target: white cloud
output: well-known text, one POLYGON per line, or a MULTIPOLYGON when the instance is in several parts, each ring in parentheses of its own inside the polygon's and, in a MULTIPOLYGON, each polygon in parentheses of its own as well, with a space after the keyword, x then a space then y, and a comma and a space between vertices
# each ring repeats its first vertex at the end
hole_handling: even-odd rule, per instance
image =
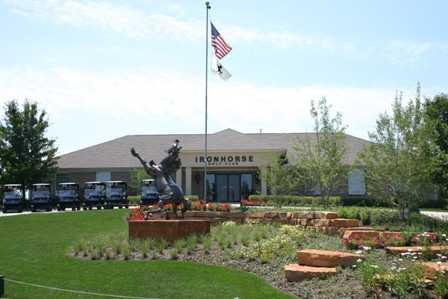
POLYGON ((198 39, 202 36, 197 22, 193 21, 181 21, 174 17, 157 13, 149 14, 126 5, 114 4, 112 2, 100 1, 60 0, 45 0, 41 1, 33 0, 6 0, 6 4, 16 13, 24 16, 48 19, 55 21, 59 23, 78 27, 81 26, 98 27, 104 29, 110 30, 127 35, 134 38, 139 38, 151 35, 166 35, 176 38, 198 39))
MULTIPOLYGON (((182 4, 166 2, 165 7, 172 15, 150 12, 139 9, 128 4, 120 4, 109 1, 63 0, 3 0, 12 12, 23 16, 40 18, 71 26, 100 28, 104 30, 110 30, 134 38, 144 38, 149 37, 199 41, 203 38, 205 30, 203 20, 191 19, 186 19, 182 4)), ((219 24, 221 32, 229 43, 249 42, 266 43, 275 47, 311 47, 370 57, 379 57, 384 60, 400 65, 412 65, 432 51, 444 54, 448 54, 448 44, 444 42, 393 40, 369 47, 360 45, 352 41, 343 41, 321 36, 313 36, 285 30, 265 31, 252 28, 229 24, 219 24)))
MULTIPOLYGON (((142 11, 127 5, 112 4, 111 2, 99 1, 65 0, 5 0, 12 11, 23 16, 34 17, 52 20, 59 23, 78 27, 82 26, 97 27, 121 33, 133 38, 154 37, 161 37, 185 40, 199 40, 203 38, 205 29, 203 21, 195 20, 182 20, 178 17, 157 13, 150 13, 142 11)), ((354 49, 353 45, 348 42, 338 42, 330 39, 304 35, 297 33, 285 31, 262 31, 250 28, 226 24, 219 24, 226 29, 221 32, 229 42, 257 42, 268 43, 276 47, 309 46, 314 46, 323 48, 350 51, 354 49)), ((175 9, 175 16, 183 15, 180 5, 168 4, 169 11, 175 9)))
MULTIPOLYGON (((93 143, 127 134, 143 133, 139 127, 129 127, 129 121, 148 125, 143 127, 153 133, 180 132, 202 132, 203 128, 204 83, 202 76, 198 77, 187 74, 171 73, 158 70, 135 70, 124 72, 97 72, 70 68, 34 69, 13 68, 15 69, 0 69, 0 97, 2 101, 28 98, 39 102, 49 113, 50 119, 59 134, 58 138, 63 152, 74 150, 87 144, 83 142, 84 134, 78 131, 79 124, 68 121, 76 117, 80 121, 79 116, 97 119, 94 125, 96 137, 88 142, 93 143), (111 128, 109 124, 122 123, 121 125, 111 128), (70 143, 73 138, 80 140, 70 143)), ((310 131, 313 124, 309 115, 310 101, 325 95, 336 111, 342 111, 345 123, 349 125, 348 132, 361 137, 367 137, 367 130, 373 129, 377 115, 388 109, 396 91, 387 89, 316 86, 302 86, 280 87, 240 83, 233 81, 224 82, 211 77, 209 89, 209 108, 210 132, 229 127, 246 132, 255 132, 262 128, 264 132, 291 132, 310 131)), ((413 91, 407 95, 412 96, 413 91)))

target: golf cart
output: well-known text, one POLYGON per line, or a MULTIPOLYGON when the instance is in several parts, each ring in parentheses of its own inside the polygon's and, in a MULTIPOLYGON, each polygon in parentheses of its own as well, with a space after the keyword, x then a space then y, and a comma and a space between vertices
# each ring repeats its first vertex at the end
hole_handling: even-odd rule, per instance
POLYGON ((23 209, 24 203, 24 198, 21 184, 7 184, 3 186, 3 213, 5 213, 9 210, 14 210, 20 213, 23 209))
POLYGON ((96 182, 87 182, 85 183, 84 192, 84 209, 88 209, 91 210, 93 206, 98 208, 96 209, 101 209, 105 200, 106 190, 106 184, 103 182, 94 181, 96 182))
POLYGON ((159 201, 159 193, 157 189, 156 184, 154 179, 143 179, 141 183, 141 199, 140 204, 143 205, 153 205, 158 203, 159 201))
POLYGON ((34 184, 31 186, 30 199, 30 209, 34 212, 38 210, 43 210, 50 211, 52 210, 51 191, 51 185, 47 183, 40 183, 38 184, 34 184))
POLYGON ((106 184, 106 193, 105 208, 113 208, 116 206, 120 208, 124 207, 128 208, 129 204, 129 202, 127 192, 127 185, 125 182, 121 181, 107 181, 106 184))
POLYGON ((76 183, 59 183, 57 186, 56 195, 57 203, 57 207, 58 211, 65 210, 67 207, 72 209, 73 211, 80 209, 80 202, 79 185, 76 183))

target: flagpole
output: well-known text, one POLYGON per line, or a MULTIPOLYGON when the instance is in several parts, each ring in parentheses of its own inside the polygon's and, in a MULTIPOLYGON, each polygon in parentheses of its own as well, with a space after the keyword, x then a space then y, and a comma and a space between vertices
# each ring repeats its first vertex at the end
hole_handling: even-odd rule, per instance
POLYGON ((203 200, 207 201, 207 155, 208 157, 207 148, 208 144, 207 143, 207 131, 208 127, 207 126, 208 116, 207 112, 208 108, 208 50, 209 44, 208 46, 209 40, 208 42, 209 35, 208 37, 209 25, 209 10, 211 7, 209 1, 205 2, 206 8, 206 43, 205 66, 206 70, 205 71, 205 118, 204 153, 204 187, 203 200))

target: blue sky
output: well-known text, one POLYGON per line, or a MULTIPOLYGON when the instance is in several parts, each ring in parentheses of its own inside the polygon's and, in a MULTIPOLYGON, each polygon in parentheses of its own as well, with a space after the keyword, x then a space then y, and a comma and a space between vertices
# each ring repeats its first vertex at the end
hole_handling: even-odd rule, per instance
MULTIPOLYGON (((222 61, 234 77, 224 82, 210 73, 210 110, 209 125, 211 133, 229 127, 245 132, 296 132, 312 130, 312 123, 309 114, 310 101, 325 96, 334 109, 342 113, 350 134, 367 138, 367 132, 373 129, 378 114, 388 110, 397 90, 402 90, 407 98, 414 96, 417 81, 421 81, 424 96, 447 91, 448 43, 445 16, 448 6, 447 1, 347 1, 220 1, 212 1, 211 19, 234 50, 222 61)), ((50 135, 57 139, 61 154, 127 134, 198 133, 203 131, 205 5, 203 1, 141 0, 130 1, 32 0, 0 0, 0 37, 4 42, 0 50, 0 101, 28 98, 38 102, 48 111, 51 124, 50 135)))

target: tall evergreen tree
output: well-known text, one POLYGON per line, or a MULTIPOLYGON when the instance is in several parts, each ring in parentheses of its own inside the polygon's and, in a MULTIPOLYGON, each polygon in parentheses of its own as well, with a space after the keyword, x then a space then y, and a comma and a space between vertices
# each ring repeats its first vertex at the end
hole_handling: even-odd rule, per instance
POLYGON ((21 106, 15 101, 8 101, 5 106, 5 114, 3 119, 0 124, 0 164, 2 168, 1 179, 2 183, 21 183, 25 189, 34 183, 51 181, 55 178, 57 167, 57 162, 55 156, 58 148, 55 145, 55 141, 46 137, 47 130, 49 126, 46 111, 38 109, 37 103, 27 101, 21 106))

